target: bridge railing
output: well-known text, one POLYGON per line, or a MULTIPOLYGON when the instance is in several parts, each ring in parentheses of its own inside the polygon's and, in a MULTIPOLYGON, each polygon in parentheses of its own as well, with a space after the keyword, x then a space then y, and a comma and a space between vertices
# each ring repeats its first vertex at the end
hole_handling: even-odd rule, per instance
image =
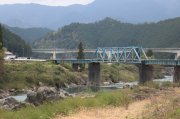
POLYGON ((146 60, 148 59, 142 47, 140 46, 132 46, 130 47, 98 47, 96 50, 92 59, 92 62, 97 62, 95 61, 104 62, 141 62, 142 58, 143 55, 146 60))

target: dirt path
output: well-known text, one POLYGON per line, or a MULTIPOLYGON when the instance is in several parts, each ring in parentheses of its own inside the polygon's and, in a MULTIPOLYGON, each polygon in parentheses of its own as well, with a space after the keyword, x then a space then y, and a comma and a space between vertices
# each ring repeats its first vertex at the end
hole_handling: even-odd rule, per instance
POLYGON ((125 107, 108 107, 104 108, 90 109, 80 109, 80 111, 78 113, 70 115, 71 116, 62 116, 60 115, 55 118, 56 119, 135 119, 142 118, 142 116, 144 116, 146 117, 150 114, 151 115, 153 111, 158 107, 156 106, 160 107, 163 102, 164 104, 172 97, 180 97, 180 89, 178 88, 175 92, 167 95, 168 94, 164 94, 157 96, 159 97, 153 97, 145 100, 133 102, 134 103, 130 104, 128 110, 125 110, 125 107))
POLYGON ((128 110, 125 110, 125 107, 110 107, 94 109, 88 110, 89 109, 84 109, 80 110, 80 112, 79 113, 64 117, 59 115, 56 119, 124 119, 128 118, 126 119, 133 118, 142 117, 143 111, 146 107, 146 105, 150 103, 150 100, 145 100, 141 101, 135 102, 131 104, 130 103, 128 110))

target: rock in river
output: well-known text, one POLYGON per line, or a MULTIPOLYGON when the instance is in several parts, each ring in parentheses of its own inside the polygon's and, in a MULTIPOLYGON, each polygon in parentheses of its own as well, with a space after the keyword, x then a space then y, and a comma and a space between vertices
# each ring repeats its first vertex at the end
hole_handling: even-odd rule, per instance
POLYGON ((5 90, 0 89, 0 99, 2 99, 9 96, 10 95, 8 91, 3 91, 5 90))
POLYGON ((36 106, 38 106, 44 103, 43 102, 43 101, 47 101, 47 100, 51 101, 55 101, 58 100, 63 99, 67 96, 70 97, 74 97, 68 93, 67 92, 63 90, 58 91, 54 88, 56 87, 48 87, 44 86, 46 87, 39 87, 37 91, 38 92, 33 92, 33 91, 28 93, 27 95, 26 102, 31 103, 32 103, 36 106))

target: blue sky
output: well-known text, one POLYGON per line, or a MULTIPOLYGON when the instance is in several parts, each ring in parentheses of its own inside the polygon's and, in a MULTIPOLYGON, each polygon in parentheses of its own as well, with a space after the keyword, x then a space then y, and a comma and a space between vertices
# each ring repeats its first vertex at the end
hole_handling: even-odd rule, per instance
POLYGON ((43 5, 54 6, 68 6, 74 4, 79 4, 86 5, 94 1, 95 0, 0 0, 0 3, 1 5, 6 4, 16 4, 20 3, 23 4, 34 3, 43 5))

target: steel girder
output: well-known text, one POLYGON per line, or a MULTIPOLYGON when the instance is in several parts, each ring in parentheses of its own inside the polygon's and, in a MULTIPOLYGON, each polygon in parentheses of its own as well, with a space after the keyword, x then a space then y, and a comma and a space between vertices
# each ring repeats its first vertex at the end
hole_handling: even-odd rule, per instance
POLYGON ((132 63, 132 62, 136 63, 140 62, 139 63, 143 60, 142 57, 144 54, 145 60, 149 60, 148 59, 142 47, 140 46, 132 46, 130 47, 98 47, 95 52, 91 62, 127 62, 132 63))

